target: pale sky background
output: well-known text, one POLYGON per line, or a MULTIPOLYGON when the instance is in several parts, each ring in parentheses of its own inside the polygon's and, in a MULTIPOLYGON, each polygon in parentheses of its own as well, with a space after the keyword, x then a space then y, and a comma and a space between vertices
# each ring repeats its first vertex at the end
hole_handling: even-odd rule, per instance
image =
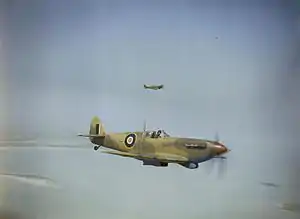
POLYGON ((300 4, 295 1, 187 1, 98 1, 94 0, 78 1, 55 0, 50 1, 17 0, 2 2, 1 45, 2 64, 1 75, 1 128, 3 137, 13 134, 37 134, 46 139, 43 144, 75 143, 84 145, 91 150, 58 150, 54 151, 34 150, 15 150, 0 154, 5 171, 36 173, 50 177, 66 187, 63 192, 53 193, 10 183, 7 195, 11 206, 40 214, 47 212, 54 218, 175 218, 273 218, 296 218, 297 216, 278 211, 274 204, 283 201, 300 201, 294 189, 298 181, 299 142, 296 137, 299 132, 299 100, 297 87, 299 83, 299 10, 300 4), (69 138, 79 132, 88 132, 89 123, 93 115, 98 115, 103 121, 107 131, 134 131, 142 129, 143 120, 147 119, 149 128, 163 128, 172 135, 181 136, 213 138, 217 130, 223 142, 233 150, 229 157, 227 174, 223 180, 217 179, 216 170, 210 175, 206 175, 205 164, 201 164, 199 170, 188 170, 174 164, 167 168, 141 167, 139 161, 105 155, 94 152, 86 139, 69 138), (143 83, 165 84, 165 89, 157 92, 144 91, 143 83), (270 181, 283 185, 279 191, 260 187, 259 181, 270 181))

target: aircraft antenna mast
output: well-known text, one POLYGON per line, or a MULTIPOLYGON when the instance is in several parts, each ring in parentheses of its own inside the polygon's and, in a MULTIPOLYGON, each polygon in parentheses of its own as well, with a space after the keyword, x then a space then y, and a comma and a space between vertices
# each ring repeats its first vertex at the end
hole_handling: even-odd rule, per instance
POLYGON ((143 130, 141 142, 138 149, 138 150, 140 154, 143 146, 143 145, 146 133, 146 127, 147 129, 146 124, 146 120, 144 120, 143 126, 143 130))

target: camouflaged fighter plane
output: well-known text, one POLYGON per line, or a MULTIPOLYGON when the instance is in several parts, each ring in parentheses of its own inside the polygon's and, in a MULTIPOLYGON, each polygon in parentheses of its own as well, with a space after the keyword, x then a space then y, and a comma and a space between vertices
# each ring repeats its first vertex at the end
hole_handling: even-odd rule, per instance
POLYGON ((162 130, 152 131, 146 131, 146 124, 144 124, 144 130, 136 132, 112 133, 106 133, 104 129, 103 125, 98 117, 94 117, 91 122, 89 134, 79 134, 78 136, 88 137, 93 145, 95 143, 94 150, 98 150, 100 146, 111 149, 110 151, 102 151, 105 153, 127 157, 134 158, 143 162, 143 165, 148 165, 166 167, 170 163, 176 163, 187 168, 192 169, 198 168, 198 164, 215 158, 221 158, 222 161, 227 158, 222 156, 229 151, 226 146, 217 140, 211 140, 187 138, 172 137, 162 130))
POLYGON ((148 85, 144 84, 144 88, 147 89, 157 90, 165 88, 164 87, 164 85, 148 85))

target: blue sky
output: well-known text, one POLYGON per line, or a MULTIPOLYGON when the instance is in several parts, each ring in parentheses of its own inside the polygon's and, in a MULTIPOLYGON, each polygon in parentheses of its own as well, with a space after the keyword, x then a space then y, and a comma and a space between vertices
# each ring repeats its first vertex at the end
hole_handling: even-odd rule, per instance
MULTIPOLYGON (((12 152, 6 157, 7 167, 16 171, 39 172, 53 177, 68 187, 68 195, 73 194, 72 200, 82 199, 72 205, 70 196, 62 205, 68 206, 79 205, 78 219, 87 210, 91 217, 108 214, 113 218, 137 217, 141 214, 145 217, 190 217, 202 216, 214 218, 238 215, 248 217, 280 218, 281 214, 274 210, 267 190, 262 192, 257 182, 268 180, 290 185, 293 175, 290 170, 293 164, 290 158, 295 158, 295 131, 294 121, 299 104, 292 98, 297 98, 293 89, 299 56, 299 20, 296 3, 285 3, 281 1, 104 1, 78 1, 71 4, 67 1, 16 1, 4 7, 5 22, 2 26, 2 47, 6 60, 6 67, 1 75, 4 79, 5 91, 1 98, 7 104, 1 104, 2 129, 9 127, 20 133, 37 133, 49 137, 71 136, 79 132, 87 132, 91 116, 99 115, 108 131, 142 130, 143 120, 147 119, 149 128, 163 128, 172 135, 213 138, 217 130, 222 140, 233 149, 228 166, 228 176, 222 181, 216 179, 215 175, 207 177, 204 170, 191 171, 175 166, 165 169, 141 168, 138 161, 106 156, 92 151, 82 152, 12 152), (163 83, 166 89, 156 92, 143 91, 143 83, 163 83)), ((293 192, 288 190, 280 194, 288 200, 293 192)), ((86 144, 85 140, 75 140, 86 144)))

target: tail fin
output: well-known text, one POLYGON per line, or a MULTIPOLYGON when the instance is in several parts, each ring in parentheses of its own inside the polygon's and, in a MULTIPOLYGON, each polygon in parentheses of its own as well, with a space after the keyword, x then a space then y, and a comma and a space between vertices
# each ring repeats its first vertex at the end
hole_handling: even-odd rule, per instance
POLYGON ((97 116, 93 117, 92 122, 91 120, 89 134, 92 135, 105 136, 105 132, 104 127, 100 119, 97 116))
POLYGON ((102 124, 100 119, 96 116, 94 117, 93 117, 91 121, 90 126, 89 134, 78 134, 78 136, 85 137, 93 138, 100 137, 105 137, 105 133, 106 135, 104 128, 103 124, 102 124))

